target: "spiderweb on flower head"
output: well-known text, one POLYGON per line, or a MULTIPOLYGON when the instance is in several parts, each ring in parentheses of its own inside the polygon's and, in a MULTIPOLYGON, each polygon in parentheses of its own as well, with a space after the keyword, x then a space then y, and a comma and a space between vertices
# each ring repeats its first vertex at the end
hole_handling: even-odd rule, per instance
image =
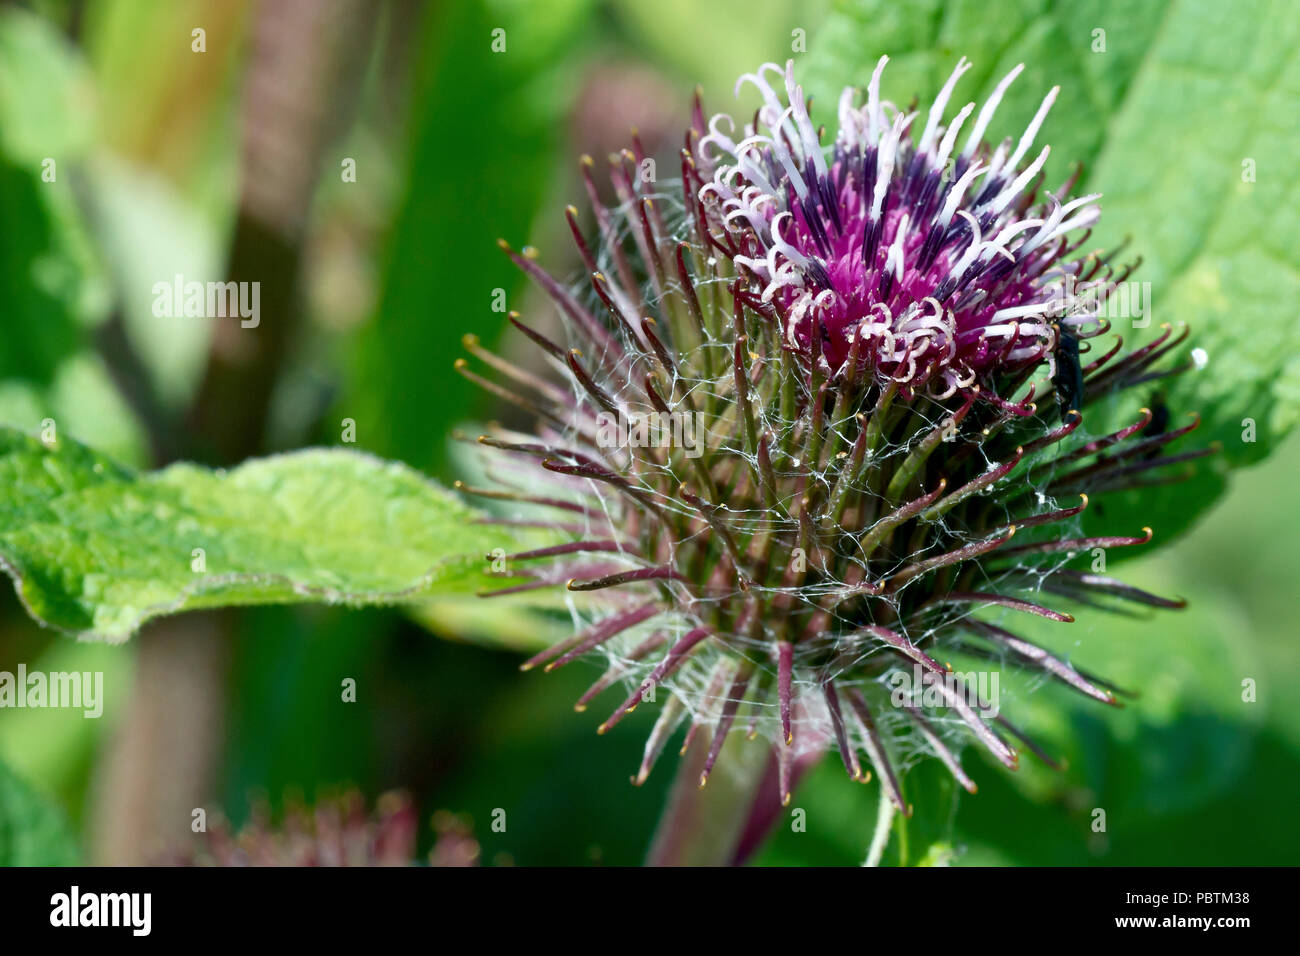
MULTIPOLYGON (((760 670, 772 672, 770 624, 763 639, 755 640, 743 634, 728 634, 724 645, 708 641, 657 687, 655 693, 675 697, 681 706, 680 721, 706 723, 718 717, 737 664, 744 659, 760 670)), ((604 642, 598 650, 604 666, 629 692, 639 687, 659 658, 659 653, 633 659, 632 652, 654 631, 668 631, 668 646, 693 626, 692 612, 699 603, 738 599, 740 590, 698 599, 672 581, 665 583, 678 601, 677 615, 655 619, 604 642)), ((796 667, 795 680, 815 691, 814 683, 828 677, 851 687, 866 660, 888 653, 883 644, 865 641, 828 669, 811 674, 796 667)), ((948 606, 918 631, 905 634, 914 644, 928 648, 941 659, 958 622, 981 610, 978 606, 948 606)), ((609 526, 619 527, 626 502, 591 480, 550 475, 548 479, 603 513, 609 526)), ((732 729, 777 739, 781 731, 776 701, 749 693, 732 729)), ((888 708, 879 714, 882 733, 889 739, 895 764, 905 768, 925 751, 902 715, 888 708)), ((825 744, 829 719, 819 693, 802 693, 803 709, 796 716, 796 746, 812 747, 825 744)), ((697 347, 716 350, 723 375, 713 380, 683 375, 682 383, 689 394, 727 400, 733 395, 730 377, 730 342, 714 341, 697 347)), ((920 438, 951 414, 951 409, 923 399, 913 403, 911 412, 923 422, 907 442, 885 445, 876 452, 880 460, 906 455, 920 438)), ((652 198, 679 238, 687 233, 677 184, 668 183, 652 198)), ((634 388, 606 378, 599 384, 634 416, 655 412, 634 388)), ((745 527, 779 526, 791 531, 793 520, 765 511, 737 511, 723 503, 728 519, 745 527)), ((737 434, 721 430, 700 437, 709 447, 758 465, 737 434)), ((593 351, 591 339, 571 326, 561 314, 568 346, 581 350, 595 368, 608 356, 593 351)), ((1020 590, 1037 591, 1034 581, 1047 578, 1053 566, 1025 560, 1013 566, 1024 579, 1016 585, 1020 590)), ((778 436, 795 427, 795 421, 783 421, 778 406, 757 406, 761 427, 778 436)), ((1039 511, 1055 510, 1060 505, 1046 492, 1054 473, 1050 468, 1039 472, 1031 493, 1039 511)), ((667 511, 690 511, 683 502, 642 479, 638 489, 667 511)), ((630 210, 625 205, 609 211, 617 242, 631 246, 630 210)), ((574 281, 569 292, 598 316, 603 310, 589 281, 574 281)), ((646 314, 658 316, 660 303, 650 279, 642 275, 639 290, 646 314)), ((650 349, 635 336, 619 335, 619 344, 636 360, 651 361, 650 349)), ((838 545, 842 559, 849 560, 866 529, 844 529, 838 545)), ((570 600, 568 606, 575 630, 587 626, 602 616, 570 600)), ((577 405, 588 401, 579 385, 557 361, 557 383, 566 383, 577 405)), ((973 543, 978 537, 940 518, 940 527, 954 543, 973 543)), ((955 729, 961 722, 938 718, 934 724, 948 738, 961 742, 969 738, 955 729)), ((599 267, 612 275, 616 267, 609 244, 599 245, 599 267)), ((801 599, 814 603, 833 583, 807 585, 801 599)), ((700 277, 695 281, 701 297, 708 295, 710 283, 728 284, 731 280, 700 277)), ((990 653, 997 668, 1013 663, 1007 650, 996 648, 990 653)), ((925 547, 895 559, 897 567, 927 556, 925 547)), ((595 534, 594 522, 579 518, 583 538, 595 534)), ((853 621, 838 616, 831 627, 852 630, 853 621)), ((899 664, 869 680, 884 685, 899 664)), ((1036 378, 1040 395, 1051 369, 1044 368, 1036 378)), ((830 430, 845 429, 851 418, 828 422, 830 430)), ((1008 522, 1014 516, 993 497, 1008 522)), ((985 575, 988 590, 997 591, 997 582, 985 575)), ((1070 556, 1059 555, 1054 566, 1062 565, 1070 556)), ((519 479, 508 474, 500 477, 507 482, 519 479)), ((683 362, 680 369, 704 364, 683 362)), ((642 458, 642 468, 657 467, 642 458)), ((984 456, 987 469, 997 464, 984 456)), ((685 476, 670 472, 677 481, 685 476)))

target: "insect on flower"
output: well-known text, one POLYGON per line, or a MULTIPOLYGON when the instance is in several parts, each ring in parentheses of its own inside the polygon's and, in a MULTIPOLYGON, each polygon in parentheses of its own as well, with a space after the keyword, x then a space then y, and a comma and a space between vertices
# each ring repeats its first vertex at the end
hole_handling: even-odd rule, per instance
POLYGON ((1070 414, 1078 414, 1078 407, 1083 396, 1083 374, 1080 358, 1079 340, 1070 332, 1057 327, 1058 346, 1055 353, 1056 371, 1052 381, 1055 387, 1062 421, 1070 414))
POLYGON ((567 218, 587 275, 573 288, 541 269, 532 250, 506 252, 553 300, 563 320, 563 344, 514 313, 509 320, 541 349, 555 376, 543 378, 466 342, 492 379, 459 362, 460 371, 537 419, 535 434, 497 428, 478 439, 488 455, 505 457, 499 487, 461 487, 515 508, 497 520, 549 527, 562 543, 510 556, 518 581, 494 594, 564 586, 602 599, 595 619, 523 665, 551 669, 602 652, 610 666, 578 703, 580 709, 616 684, 631 690, 599 727, 605 732, 658 687, 659 714, 634 781, 643 781, 675 730, 708 740, 701 786, 733 729, 768 736, 777 752, 781 797, 788 801, 795 758, 834 746, 851 778, 866 780, 873 768, 890 800, 907 813, 899 784, 899 763, 920 750, 942 759, 962 786, 975 790, 958 759, 961 742, 972 737, 1008 768, 1017 766, 1019 745, 1051 759, 945 663, 953 655, 1029 668, 1101 702, 1115 703, 1117 689, 1018 635, 1010 619, 1021 613, 1068 624, 1072 616, 1041 601, 1105 597, 1166 609, 1182 604, 1065 564, 1076 551, 1143 545, 1153 534, 1081 537, 1079 517, 1092 495, 1147 483, 1154 470, 1207 452, 1143 458, 1196 426, 1147 435, 1150 410, 1113 432, 1087 433, 1081 415, 1054 414, 1053 381, 1070 409, 1183 369, 1156 367, 1187 335, 1171 330, 1125 355, 1120 340, 1083 366, 1078 345, 1111 332, 1099 309, 1121 280, 1107 256, 1079 252, 1099 214, 1098 197, 1042 188, 1049 148, 1032 149, 1058 90, 1051 90, 1019 140, 989 148, 983 137, 1018 65, 977 112, 973 102, 946 119, 950 98, 970 63, 960 61, 923 119, 881 99, 882 57, 865 92, 843 91, 833 143, 814 124, 791 66, 766 65, 737 84, 756 88, 763 105, 742 129, 725 113, 706 120, 698 94, 681 156, 681 182, 663 193, 634 175, 645 154, 637 141, 610 164, 617 206, 600 203, 590 158, 580 166, 593 212, 589 228, 571 206, 567 218), (637 421, 651 415, 692 415, 703 448, 600 442, 595 434, 602 415, 637 421), (891 702, 891 674, 919 674, 916 692, 891 702), (1091 294, 1062 299, 1064 286, 1091 294))

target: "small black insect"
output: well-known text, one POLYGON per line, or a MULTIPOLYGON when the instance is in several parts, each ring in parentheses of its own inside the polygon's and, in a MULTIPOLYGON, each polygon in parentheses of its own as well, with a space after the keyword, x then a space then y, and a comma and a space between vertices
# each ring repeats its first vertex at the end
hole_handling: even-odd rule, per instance
POLYGON ((1071 410, 1080 415, 1084 389, 1082 368, 1079 357, 1080 349, 1078 338, 1065 329, 1057 325, 1058 339, 1055 355, 1056 370, 1052 378, 1058 402, 1058 411, 1063 422, 1071 410))
MULTIPOLYGON (((1141 434, 1144 439, 1161 436, 1167 431, 1171 415, 1162 392, 1154 392, 1150 399, 1149 405, 1152 415, 1150 422, 1143 428, 1141 434)), ((1142 455, 1143 460, 1148 460, 1159 454, 1160 450, 1158 446, 1150 449, 1142 455)))

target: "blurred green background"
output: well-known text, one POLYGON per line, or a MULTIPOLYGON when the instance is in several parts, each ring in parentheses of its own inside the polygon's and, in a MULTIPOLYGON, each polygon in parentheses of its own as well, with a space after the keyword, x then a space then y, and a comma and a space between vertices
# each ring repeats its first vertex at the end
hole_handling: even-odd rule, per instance
MULTIPOLYGON (((142 468, 187 456, 226 465, 252 454, 338 441, 343 418, 356 421, 358 446, 453 480, 457 466, 447 435, 456 425, 497 411, 450 370, 464 333, 501 341, 503 318, 490 307, 497 288, 525 315, 545 310, 495 244, 537 244, 556 273, 575 268, 562 208, 583 194, 575 157, 621 149, 632 125, 671 170, 695 84, 711 109, 730 109, 734 78, 764 61, 809 56, 814 91, 862 80, 882 49, 898 61, 887 95, 931 94, 961 52, 977 59, 983 89, 1019 57, 1027 60, 1027 101, 1008 104, 1007 131, 1026 119, 1051 81, 1069 85, 1043 138, 1105 168, 1104 135, 1171 4, 1009 4, 1019 18, 978 19, 971 4, 780 3, 775 0, 493 0, 257 3, 226 0, 43 2, 0 4, 0 274, 7 296, 0 356, 0 421, 35 431, 48 416, 73 435, 142 468), (152 317, 154 281, 244 274, 257 267, 270 351, 245 357, 207 321, 152 317), (1116 57, 1092 72, 1062 65, 1085 56, 1094 22, 1109 26, 1116 57), (853 49, 855 22, 866 22, 872 42, 853 49), (836 81, 832 65, 848 57, 855 73, 836 81)), ((518 672, 519 655, 498 645, 536 640, 447 607, 422 614, 274 607, 157 621, 124 647, 82 644, 39 630, 5 586, 0 597, 0 670, 103 670, 109 703, 100 721, 57 710, 0 710, 0 817, 16 792, 41 795, 55 807, 39 826, 67 830, 62 849, 32 849, 27 861, 143 862, 187 835, 190 807, 219 808, 239 822, 257 797, 315 796, 355 783, 369 796, 405 787, 421 811, 420 851, 430 848, 432 812, 447 808, 473 822, 485 864, 634 864, 642 860, 673 773, 670 756, 643 789, 629 785, 651 717, 641 711, 608 737, 596 738, 597 709, 575 716, 571 703, 597 673, 594 665, 546 676, 518 672), (340 681, 357 679, 357 703, 340 701, 340 681), (507 832, 490 831, 493 809, 507 809, 507 832)), ((1184 613, 1122 618, 1085 615, 1058 648, 1142 695, 1123 711, 1076 701, 1055 688, 1009 687, 1007 709, 1070 760, 1064 774, 1027 766, 1014 776, 966 755, 981 790, 957 811, 958 864, 1282 864, 1300 859, 1300 831, 1290 815, 1300 780, 1300 658, 1296 622, 1299 441, 1234 475, 1227 496, 1172 548, 1125 566, 1134 583, 1192 599, 1184 613), (1106 833, 1092 831, 1095 808, 1106 809, 1106 833), (1256 701, 1242 700, 1242 680, 1256 682, 1256 701)), ((780 823, 758 862, 793 865, 860 862, 875 820, 875 788, 851 784, 830 759, 795 794, 807 831, 780 823)), ((1190 171, 1156 149, 1131 174, 1149 191, 1184 189, 1190 171)), ((1159 223, 1138 215, 1118 226, 1140 250, 1159 223)), ((1257 408, 1275 439, 1290 425, 1257 408)), ((12 820, 0 824, 0 840, 21 841, 12 820)))

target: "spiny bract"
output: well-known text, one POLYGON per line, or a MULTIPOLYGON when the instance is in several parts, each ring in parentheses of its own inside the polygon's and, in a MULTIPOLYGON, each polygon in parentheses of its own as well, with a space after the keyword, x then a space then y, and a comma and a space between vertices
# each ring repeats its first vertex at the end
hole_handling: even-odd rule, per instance
POLYGON ((591 238, 571 206, 567 217, 588 276, 571 288, 538 267, 533 250, 507 253, 557 303, 571 349, 511 314, 510 320, 542 349, 560 378, 545 380, 466 341, 471 352, 510 384, 491 381, 458 361, 460 371, 539 420, 535 436, 497 427, 478 441, 506 460, 495 487, 462 490, 513 503, 518 512, 491 520, 540 525, 563 535, 564 543, 510 556, 525 580, 496 594, 554 586, 600 593, 603 610, 589 625, 526 663, 554 668, 601 649, 611 664, 578 706, 622 680, 633 691, 599 728, 610 728, 659 687, 661 710, 635 781, 643 780, 675 728, 712 730, 701 785, 733 728, 770 735, 778 755, 780 796, 788 801, 794 757, 836 746, 851 777, 867 780, 865 753, 891 800, 907 813, 898 783, 899 763, 922 751, 938 755, 964 787, 975 789, 955 755, 965 733, 1010 768, 1017 764, 1011 740, 1044 754, 945 661, 951 655, 1032 668, 1100 701, 1114 703, 1115 688, 974 612, 1073 619, 1038 603, 1045 592, 1093 604, 1099 596, 1166 608, 1181 606, 1108 577, 1065 567, 1074 553, 1145 543, 1151 529, 1129 537, 1080 537, 1078 520, 1090 494, 1168 479, 1152 471, 1205 453, 1163 455, 1159 449, 1196 426, 1168 429, 1163 405, 1110 434, 1081 429, 1089 402, 1187 368, 1154 369, 1185 338, 1168 330, 1137 351, 1090 347, 1111 328, 1103 313, 1109 294, 1128 277, 1105 255, 1077 253, 1098 215, 1097 197, 1039 192, 1047 147, 1023 166, 1057 91, 1052 89, 1019 141, 989 149, 982 137, 1017 68, 1001 81, 957 147, 975 103, 943 120, 951 93, 969 64, 960 61, 914 136, 916 116, 879 99, 882 57, 865 94, 844 90, 834 145, 825 147, 791 69, 769 64, 740 80, 758 89, 763 103, 743 131, 725 114, 706 122, 698 96, 681 158, 681 182, 659 192, 639 141, 611 161, 616 208, 601 203, 588 157, 581 167, 595 217, 591 238))

